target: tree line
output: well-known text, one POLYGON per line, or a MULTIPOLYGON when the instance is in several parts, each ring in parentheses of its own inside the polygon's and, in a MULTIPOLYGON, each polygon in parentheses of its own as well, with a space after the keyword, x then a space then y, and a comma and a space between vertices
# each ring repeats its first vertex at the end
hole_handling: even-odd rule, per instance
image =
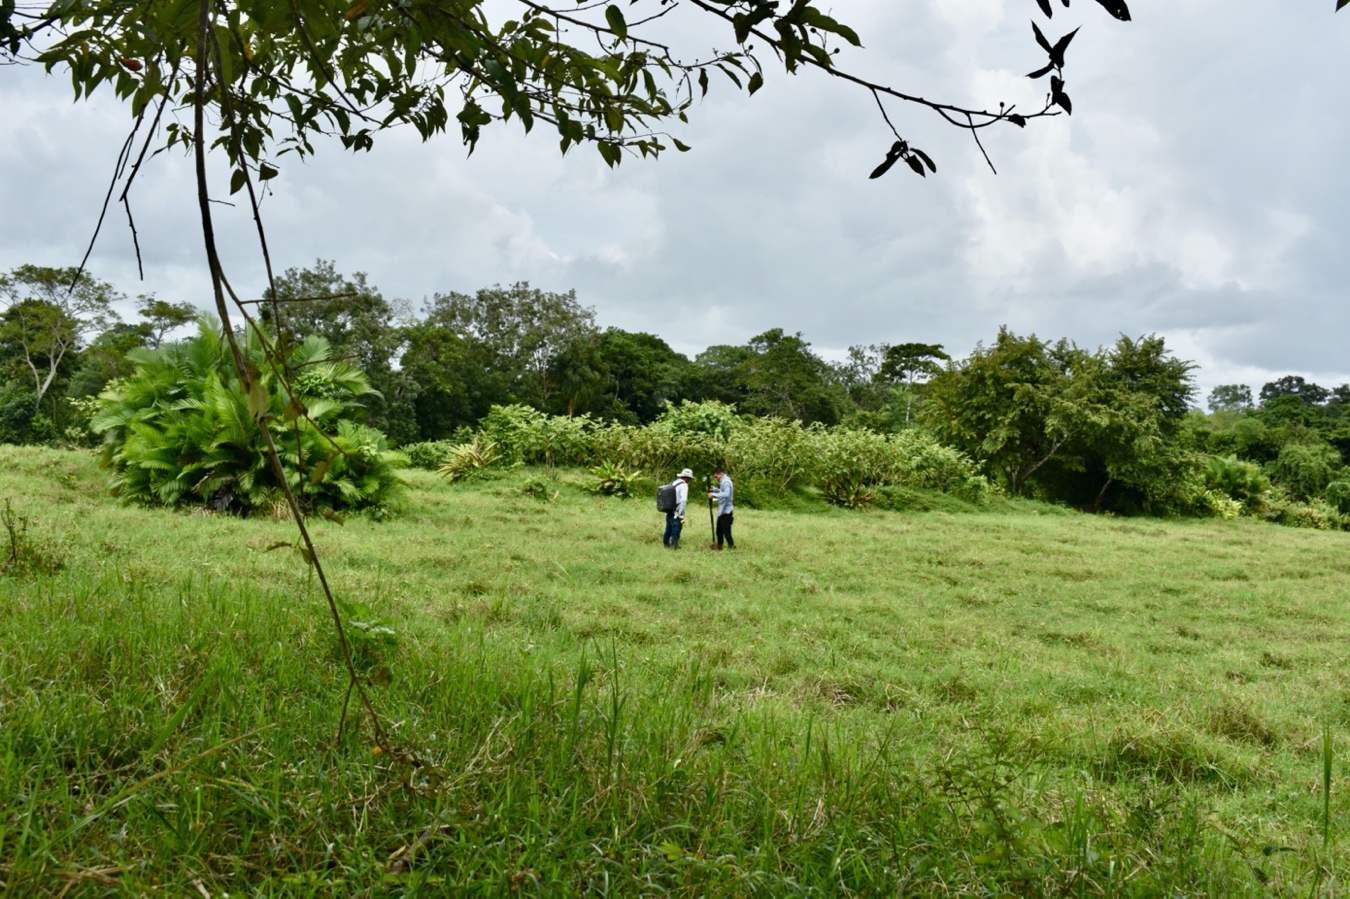
MULTIPOLYGON (((1226 475, 1209 471, 1212 458, 1255 467, 1257 493, 1339 507, 1333 487, 1350 457, 1350 384, 1328 389, 1291 375, 1263 385, 1256 397, 1247 385, 1222 385, 1209 395, 1210 414, 1195 409, 1194 366, 1173 356, 1159 336, 1122 337, 1112 346, 1092 350, 1004 330, 963 359, 953 359, 936 343, 852 346, 843 362, 827 362, 800 334, 772 328, 740 345, 713 345, 689 359, 657 335, 601 326, 573 292, 548 292, 524 283, 432 295, 418 315, 407 302, 387 298, 361 273, 346 277, 328 260, 286 271, 257 306, 262 324, 288 347, 321 337, 334 355, 363 370, 372 390, 359 398, 365 424, 385 433, 393 445, 466 440, 495 407, 524 406, 554 415, 633 425, 651 424, 671 405, 716 401, 745 414, 885 433, 919 427, 980 463, 992 481, 1009 494, 1041 497, 1087 509, 1194 515, 1226 475)), ((111 285, 71 270, 22 266, 0 278, 0 441, 30 443, 89 440, 86 424, 104 387, 131 372, 130 350, 158 347, 198 316, 193 307, 142 296, 136 302, 138 321, 121 322, 112 309, 128 300, 111 285)))
MULTIPOLYGON (((599 326, 593 309, 581 305, 574 291, 550 292, 522 283, 432 295, 417 316, 406 301, 388 299, 361 273, 345 277, 330 261, 318 260, 312 267, 286 270, 258 307, 261 321, 291 346, 318 335, 364 371, 377 392, 366 400, 366 420, 398 444, 447 439, 481 421, 494 405, 524 404, 552 414, 581 415, 630 424, 650 424, 668 403, 713 400, 736 405, 742 412, 833 424, 856 418, 870 425, 902 423, 911 413, 913 388, 947 356, 939 346, 855 347, 845 365, 826 363, 800 335, 773 328, 738 346, 714 345, 690 359, 657 335, 599 326)), ((0 278, 0 358, 9 442, 43 442, 61 438, 79 419, 78 402, 97 395, 110 380, 127 375, 126 352, 137 347, 156 347, 198 316, 193 307, 141 296, 136 323, 121 322, 112 308, 128 300, 111 285, 86 275, 68 292, 75 270, 23 266, 0 278)))

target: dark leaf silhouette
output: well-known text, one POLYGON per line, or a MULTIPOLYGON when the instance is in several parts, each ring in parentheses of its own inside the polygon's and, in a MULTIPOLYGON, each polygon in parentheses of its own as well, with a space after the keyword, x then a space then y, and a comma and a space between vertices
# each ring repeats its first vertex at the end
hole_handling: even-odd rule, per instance
POLYGON ((879 178, 888 172, 898 158, 898 155, 893 157, 888 155, 884 162, 871 172, 869 179, 875 179, 879 178))
POLYGON ((1009 122, 1021 128, 1025 127, 1027 123, 1026 118, 1019 114, 1011 114, 1007 117, 1009 122))
POLYGON ((1064 60, 1064 54, 1075 35, 1079 29, 1076 29, 1062 37, 1055 45, 1051 52, 1052 60, 1058 62, 1062 67, 1064 60))
MULTIPOLYGON (((1122 0, 1097 0, 1097 2, 1115 18, 1122 21, 1131 21, 1131 15, 1126 3, 1122 0)), ((1345 0, 1340 0, 1341 5, 1344 5, 1345 0)))
MULTIPOLYGON (((1052 17, 1053 13, 1053 10, 1049 0, 1036 0, 1044 14, 1048 17, 1052 17)), ((1350 0, 1346 1, 1350 3, 1350 0)))
POLYGON ((1337 4, 1336 9, 1338 11, 1347 5, 1350 4, 1350 0, 1337 0, 1337 4))
POLYGON ((1051 76, 1051 99, 1054 104, 1059 106, 1064 109, 1066 113, 1072 115, 1072 104, 1070 98, 1063 90, 1065 81, 1057 76, 1051 76))
POLYGON ((1028 73, 1027 77, 1033 79, 1038 79, 1051 72, 1055 68, 1053 63, 1049 63, 1041 69, 1028 73))
POLYGON ((1049 59, 1048 67, 1029 73, 1028 77, 1038 78, 1052 70, 1062 70, 1065 63, 1065 52, 1079 29, 1075 29, 1062 37, 1053 46, 1046 38, 1034 21, 1033 30, 1038 45, 1047 52, 1049 59))
POLYGON ((887 173, 899 159, 904 159, 911 169, 925 178, 927 173, 924 167, 925 161, 929 169, 936 172, 936 167, 929 157, 921 151, 910 148, 905 141, 897 140, 888 151, 885 160, 870 174, 869 179, 876 179, 887 173))
POLYGON ((925 163, 931 172, 936 173, 936 166, 930 157, 921 150, 914 148, 912 152, 925 163))
POLYGON ((1051 53, 1053 49, 1051 45, 1039 28, 1035 21, 1032 22, 1034 35, 1037 43, 1046 53, 1051 53))

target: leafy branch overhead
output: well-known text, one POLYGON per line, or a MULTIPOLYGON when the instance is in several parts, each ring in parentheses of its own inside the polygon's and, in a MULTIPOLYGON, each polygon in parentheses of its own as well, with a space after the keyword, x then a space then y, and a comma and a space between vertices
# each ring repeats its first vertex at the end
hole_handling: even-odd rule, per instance
MULTIPOLYGON (((163 122, 166 145, 188 147, 194 138, 191 117, 171 114, 191 108, 199 95, 209 111, 210 145, 227 153, 235 169, 230 192, 277 176, 280 156, 312 154, 317 137, 335 135, 348 150, 369 150, 381 131, 409 124, 426 140, 453 127, 472 153, 488 126, 515 119, 529 132, 542 122, 556 132, 563 153, 580 144, 592 144, 610 167, 628 154, 647 156, 690 148, 669 132, 719 80, 752 94, 763 88, 768 58, 791 74, 809 68, 872 93, 894 140, 874 178, 902 158, 919 175, 936 169, 892 124, 885 104, 906 104, 934 111, 949 124, 973 134, 1003 122, 1019 126, 1069 105, 1058 87, 1041 110, 1023 113, 1008 104, 985 109, 936 101, 867 79, 838 65, 841 47, 861 48, 861 36, 817 0, 642 0, 554 5, 531 0, 287 0, 206 0, 173 4, 158 0, 94 0, 52 3, 43 13, 0 0, 0 53, 68 72, 77 97, 84 98, 105 84, 129 102, 138 125, 148 118, 147 147, 163 122), (676 12, 703 20, 699 54, 677 49, 669 35, 688 33, 665 25, 676 12)), ((1037 32, 1059 79, 1068 38, 1050 46, 1037 32)), ((1123 3, 1099 0, 1116 18, 1129 19, 1123 3)), ((1049 15, 1049 0, 1036 0, 1049 15)))
MULTIPOLYGON (((1028 78, 1039 79, 1051 73, 1051 87, 1048 106, 1057 106, 1072 115, 1072 101, 1064 89, 1063 71, 1065 64, 1065 52, 1079 29, 1075 28, 1052 44, 1034 21, 1032 27, 1035 40, 1039 47, 1047 53, 1049 60, 1045 66, 1030 73, 1028 78)), ((1131 21, 1131 15, 1125 0, 1096 0, 1108 13, 1120 21, 1131 21)), ((1047 17, 1053 17, 1053 6, 1050 0, 1037 0, 1039 7, 1047 17)), ((1061 0, 1066 8, 1070 6, 1070 0, 1061 0)))

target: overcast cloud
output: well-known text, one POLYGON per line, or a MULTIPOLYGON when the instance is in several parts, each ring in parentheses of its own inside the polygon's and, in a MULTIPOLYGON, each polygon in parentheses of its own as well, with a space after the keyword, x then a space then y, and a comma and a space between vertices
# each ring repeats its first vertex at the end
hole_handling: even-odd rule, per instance
MULTIPOLYGON (((989 135, 985 143, 1000 173, 992 175, 972 142, 921 109, 893 108, 895 124, 938 162, 938 175, 922 180, 899 169, 875 183, 865 178, 890 143, 870 96, 815 73, 773 77, 754 99, 716 88, 680 135, 695 151, 608 170, 591 150, 558 157, 556 138, 543 129, 527 139, 514 124, 488 133, 470 160, 452 134, 422 145, 412 133, 390 136, 371 154, 353 157, 328 144, 307 165, 287 162, 265 207, 275 259, 282 268, 331 258, 343 272, 365 271, 387 296, 411 299, 522 279, 551 290, 574 288, 603 324, 655 332, 691 355, 710 343, 741 342, 773 326, 799 332, 833 358, 850 344, 913 340, 942 343, 956 355, 994 336, 1001 325, 1094 346, 1126 334, 1161 333, 1182 357, 1199 362, 1201 387, 1299 373, 1330 386, 1350 379, 1345 344, 1350 308, 1342 299, 1350 263, 1338 244, 1350 230, 1346 167, 1350 13, 1333 16, 1331 0, 1135 0, 1133 24, 1116 24, 1095 5, 1082 0, 1052 20, 1055 35, 1085 23, 1069 52, 1068 78, 1077 114, 989 135)), ((76 264, 91 233, 130 115, 109 96, 75 106, 66 81, 31 68, 0 68, 0 266, 76 264)), ((850 0, 838 14, 861 32, 867 50, 843 56, 845 67, 916 93, 958 102, 1036 106, 1045 85, 1022 77, 1043 60, 1030 38, 1031 0, 850 0)), ((91 260, 91 270, 131 294, 145 291, 206 306, 208 294, 187 159, 159 156, 134 195, 147 278, 139 283, 125 220, 115 210, 91 260)), ((233 281, 256 295, 262 282, 247 218, 238 210, 221 225, 233 281)))

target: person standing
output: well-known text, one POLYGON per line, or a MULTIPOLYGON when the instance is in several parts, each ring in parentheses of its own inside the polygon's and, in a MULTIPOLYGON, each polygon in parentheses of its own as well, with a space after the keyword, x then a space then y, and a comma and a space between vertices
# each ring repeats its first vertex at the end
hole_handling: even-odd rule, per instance
POLYGON ((714 469, 712 476, 717 485, 708 493, 709 500, 716 500, 718 514, 715 531, 717 549, 722 549, 724 540, 727 548, 734 549, 735 545, 732 536, 734 484, 721 467, 714 469))
POLYGON ((685 467, 671 484, 675 490, 675 509, 666 513, 666 526, 662 541, 664 546, 671 549, 678 549, 683 525, 688 497, 688 488, 693 479, 693 473, 691 469, 685 467))

